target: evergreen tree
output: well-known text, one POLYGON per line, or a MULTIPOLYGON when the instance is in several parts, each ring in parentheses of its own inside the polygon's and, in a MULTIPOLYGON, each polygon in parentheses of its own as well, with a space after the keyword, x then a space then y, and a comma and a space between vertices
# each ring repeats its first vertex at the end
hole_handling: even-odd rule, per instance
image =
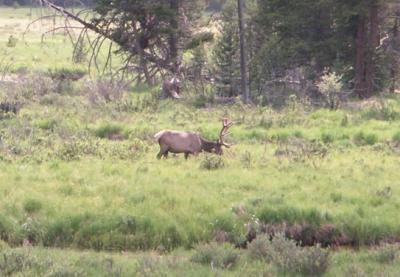
POLYGON ((221 18, 222 23, 221 28, 221 35, 217 41, 214 49, 213 58, 215 65, 215 76, 217 92, 220 96, 230 97, 239 95, 240 66, 239 53, 238 28, 236 7, 232 1, 224 7, 221 18))

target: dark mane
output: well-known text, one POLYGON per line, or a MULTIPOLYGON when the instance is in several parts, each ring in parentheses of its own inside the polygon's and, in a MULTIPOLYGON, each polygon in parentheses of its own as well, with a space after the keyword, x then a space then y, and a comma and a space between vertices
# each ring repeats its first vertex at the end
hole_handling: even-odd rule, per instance
POLYGON ((200 138, 202 146, 202 149, 207 152, 211 153, 213 149, 217 146, 217 143, 212 141, 207 140, 201 137, 200 138))

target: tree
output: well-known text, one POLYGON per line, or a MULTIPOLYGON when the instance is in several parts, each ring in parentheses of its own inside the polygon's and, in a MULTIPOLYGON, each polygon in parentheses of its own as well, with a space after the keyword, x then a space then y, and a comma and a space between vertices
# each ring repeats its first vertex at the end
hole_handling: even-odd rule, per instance
POLYGON ((270 0, 258 2, 258 13, 254 20, 258 30, 263 29, 261 36, 256 37, 260 42, 257 46, 260 50, 262 56, 255 59, 255 68, 264 73, 259 75, 264 76, 271 72, 271 78, 287 74, 287 70, 302 67, 308 72, 307 78, 316 80, 321 76, 326 68, 330 68, 343 75, 343 79, 348 81, 348 87, 353 87, 355 94, 362 98, 369 97, 381 90, 378 79, 382 78, 383 60, 378 55, 378 51, 381 46, 381 35, 388 32, 386 25, 387 19, 383 16, 387 11, 389 0, 370 0, 366 1, 358 0, 349 1, 345 0, 321 0, 317 1, 309 0, 290 0, 284 1, 270 0), (267 61, 262 61, 263 57, 267 61))
MULTIPOLYGON (((98 34, 97 38, 89 43, 94 54, 97 55, 105 40, 110 40, 117 45, 117 53, 124 57, 123 72, 132 72, 138 81, 144 80, 151 85, 155 78, 166 74, 179 75, 182 61, 182 56, 186 45, 194 45, 190 43, 194 27, 194 23, 198 14, 197 10, 203 7, 204 1, 174 0, 96 0, 94 4, 95 17, 89 20, 84 19, 73 13, 54 4, 49 0, 41 0, 51 8, 83 25, 80 39, 89 38, 88 31, 92 31, 98 34)), ((197 43, 203 43, 197 35, 197 43)), ((200 38, 209 39, 208 35, 200 38)))
POLYGON ((245 33, 244 10, 244 4, 243 0, 238 0, 238 6, 239 28, 240 50, 240 56, 241 78, 241 87, 243 95, 243 99, 246 104, 250 101, 250 95, 248 83, 248 79, 247 50, 245 38, 245 33))
POLYGON ((222 12, 221 21, 220 37, 218 39, 214 48, 213 57, 215 68, 214 72, 216 81, 217 93, 222 96, 226 96, 230 97, 239 95, 240 91, 239 90, 238 81, 240 77, 239 41, 238 18, 236 3, 231 2, 225 6, 222 12))

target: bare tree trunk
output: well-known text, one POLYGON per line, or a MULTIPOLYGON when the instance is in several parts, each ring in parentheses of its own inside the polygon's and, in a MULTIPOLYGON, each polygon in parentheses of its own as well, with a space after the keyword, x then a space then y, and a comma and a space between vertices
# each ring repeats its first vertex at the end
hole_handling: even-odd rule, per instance
POLYGON ((243 0, 238 0, 239 27, 240 46, 241 66, 241 86, 243 95, 243 99, 245 103, 249 103, 250 101, 250 94, 248 85, 247 66, 247 50, 244 33, 245 32, 244 15, 244 4, 243 0))
POLYGON ((361 98, 365 97, 366 93, 365 70, 365 59, 366 29, 366 19, 364 15, 360 15, 358 19, 357 31, 356 46, 356 54, 355 75, 356 73, 355 80, 355 91, 357 95, 361 98))
POLYGON ((366 90, 365 92, 367 97, 373 96, 375 88, 374 86, 376 74, 376 49, 380 43, 379 23, 378 12, 378 5, 374 5, 370 7, 369 22, 369 27, 368 46, 367 53, 368 55, 366 61, 366 73, 365 77, 366 83, 366 90))
MULTIPOLYGON (((395 93, 397 84, 396 80, 399 73, 399 65, 400 61, 398 60, 399 56, 397 54, 392 60, 392 62, 390 72, 391 83, 390 88, 390 93, 395 93)), ((393 46, 391 46, 395 49, 400 49, 400 34, 399 30, 400 12, 400 8, 399 11, 395 13, 396 16, 392 34, 393 36, 393 46)))
POLYGON ((377 66, 376 62, 376 50, 380 43, 380 33, 379 26, 380 28, 379 15, 379 5, 376 3, 370 5, 368 15, 360 14, 358 20, 356 44, 356 63, 355 68, 356 72, 355 87, 355 91, 360 98, 366 98, 370 97, 374 94, 376 73, 377 66))
POLYGON ((172 18, 170 23, 171 33, 169 39, 170 62, 172 63, 173 73, 176 74, 178 73, 179 64, 178 55, 178 40, 177 36, 179 25, 179 18, 178 20, 179 12, 179 0, 171 0, 169 1, 171 10, 175 12, 176 16, 172 18))

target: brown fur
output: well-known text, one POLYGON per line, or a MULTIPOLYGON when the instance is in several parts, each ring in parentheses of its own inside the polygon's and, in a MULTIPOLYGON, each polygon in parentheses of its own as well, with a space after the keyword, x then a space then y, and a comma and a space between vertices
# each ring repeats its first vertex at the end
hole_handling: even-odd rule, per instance
POLYGON ((234 123, 227 119, 223 119, 222 122, 223 125, 219 135, 219 138, 217 142, 210 141, 203 138, 197 133, 181 131, 165 130, 158 132, 154 137, 160 146, 160 151, 157 156, 158 160, 159 159, 164 156, 166 159, 169 152, 176 153, 184 153, 186 160, 190 154, 196 155, 203 151, 219 155, 223 154, 222 146, 229 147, 231 146, 224 142, 224 137, 228 134, 228 130, 234 123))
POLYGON ((186 160, 190 154, 197 155, 203 151, 220 155, 222 155, 222 144, 218 142, 214 142, 207 140, 203 138, 197 133, 178 131, 165 130, 156 134, 155 137, 160 146, 160 151, 157 156, 158 160, 159 159, 164 156, 166 159, 169 152, 174 153, 184 153, 186 160))

